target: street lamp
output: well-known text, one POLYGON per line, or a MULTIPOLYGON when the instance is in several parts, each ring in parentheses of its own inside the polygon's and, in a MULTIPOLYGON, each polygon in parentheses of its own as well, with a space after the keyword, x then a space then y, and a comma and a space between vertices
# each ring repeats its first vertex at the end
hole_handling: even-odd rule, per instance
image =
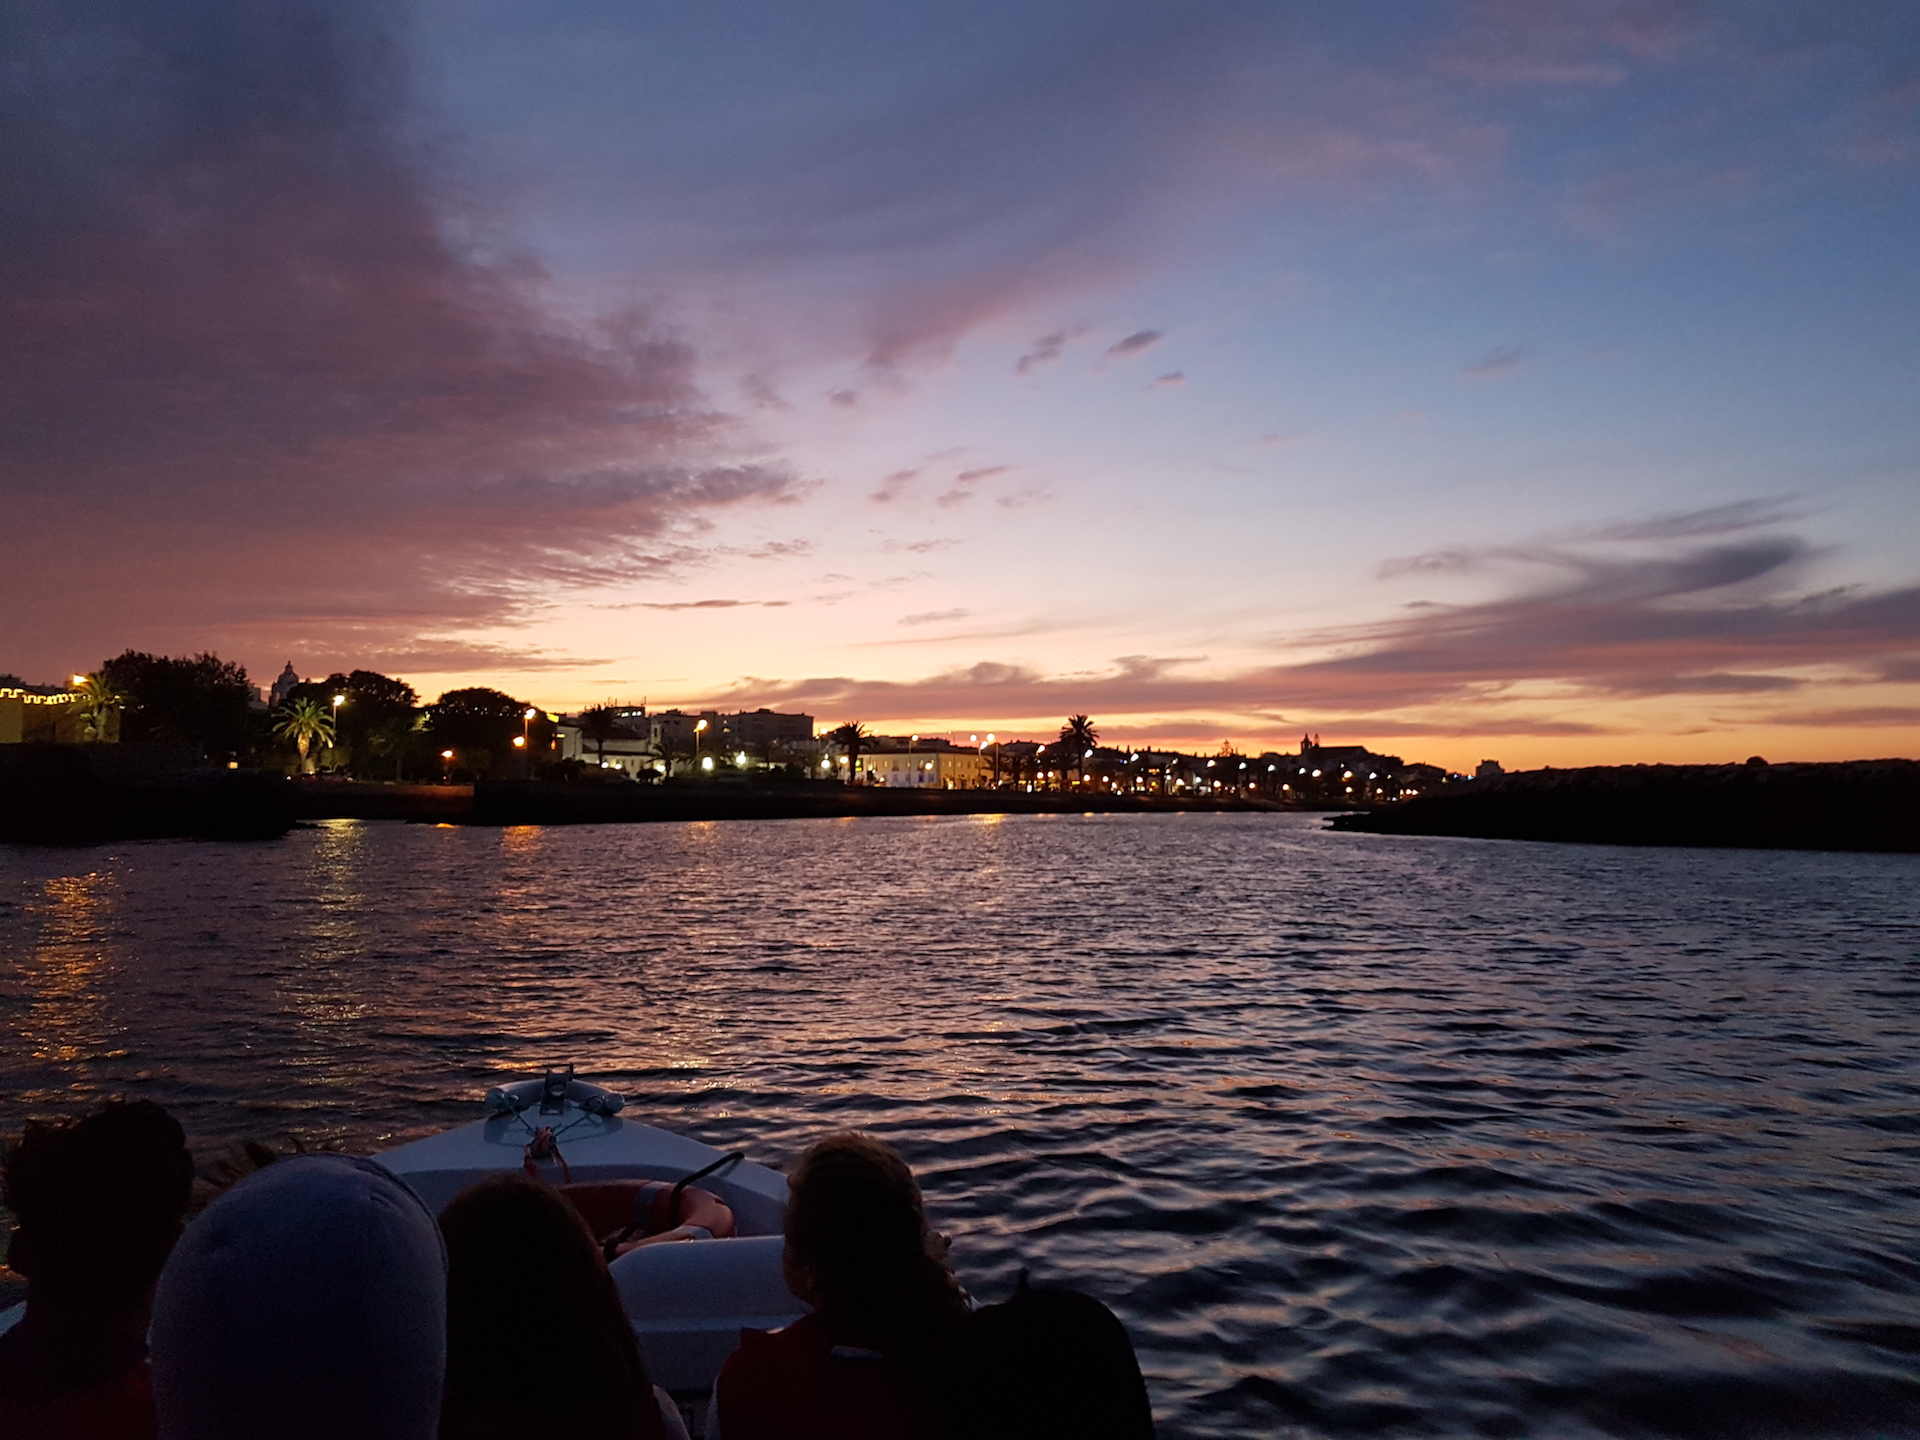
MULTIPOLYGON (((704 719, 699 719, 694 728, 696 756, 696 761, 700 763, 700 734, 708 728, 708 722, 704 719)), ((701 763, 699 768, 710 770, 712 767, 709 759, 705 763, 701 763)))
POLYGON ((346 702, 348 697, 343 693, 337 693, 332 696, 331 705, 331 716, 335 731, 334 745, 338 744, 337 730, 338 714, 340 707, 346 702))

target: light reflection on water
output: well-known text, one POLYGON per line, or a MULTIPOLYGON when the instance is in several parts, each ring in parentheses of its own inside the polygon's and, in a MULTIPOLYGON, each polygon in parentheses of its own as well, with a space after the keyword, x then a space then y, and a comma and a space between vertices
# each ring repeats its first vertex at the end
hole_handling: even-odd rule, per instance
POLYGON ((1195 816, 877 820, 499 831, 333 822, 267 846, 160 844, 0 855, 0 1118, 80 1105, 115 1090, 161 1099, 204 1141, 298 1134, 368 1148, 465 1120, 494 1078, 564 1057, 638 1098, 641 1115, 780 1162, 828 1126, 872 1127, 909 1153, 976 1292, 1001 1294, 1021 1266, 1092 1289, 1119 1309, 1138 1338, 1167 1434, 1920 1432, 1920 859, 1899 857, 1609 850, 1329 835, 1308 818, 1195 816))
POLYGON ((12 1039, 36 1060, 69 1064, 97 1056, 112 1056, 106 973, 112 964, 99 943, 98 929, 110 916, 111 876, 92 871, 45 878, 37 894, 23 897, 23 909, 39 921, 38 939, 27 962, 25 981, 32 1005, 12 1039))

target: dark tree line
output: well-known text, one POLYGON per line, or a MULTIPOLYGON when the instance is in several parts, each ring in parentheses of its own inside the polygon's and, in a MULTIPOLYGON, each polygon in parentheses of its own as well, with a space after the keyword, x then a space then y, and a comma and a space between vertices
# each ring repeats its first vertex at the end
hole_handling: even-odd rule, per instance
POLYGON ((195 657, 165 657, 129 650, 101 665, 100 677, 122 696, 120 736, 123 743, 146 743, 199 748, 217 758, 237 758, 257 745, 260 730, 252 704, 254 692, 244 668, 207 652, 195 657))
POLYGON ((388 779, 499 775, 511 772, 523 751, 534 768, 550 755, 555 728, 544 712, 498 690, 478 686, 450 691, 426 706, 409 683, 371 670, 340 672, 295 686, 279 708, 263 712, 255 706, 255 691, 244 667, 210 654, 171 658, 130 650, 103 663, 98 676, 118 699, 121 742, 172 745, 200 750, 209 760, 294 766, 293 745, 274 732, 287 707, 305 700, 327 714, 332 739, 316 749, 322 768, 366 778, 388 779))

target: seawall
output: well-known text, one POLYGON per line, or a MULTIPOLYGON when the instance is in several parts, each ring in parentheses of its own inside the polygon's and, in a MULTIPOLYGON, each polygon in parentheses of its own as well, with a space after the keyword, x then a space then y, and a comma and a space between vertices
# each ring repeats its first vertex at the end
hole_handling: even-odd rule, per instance
POLYGON ((35 744, 0 746, 0 843, 51 844, 93 844, 132 839, 181 838, 256 840, 276 838, 291 829, 296 820, 293 789, 280 775, 258 771, 203 767, 194 752, 136 746, 35 744))

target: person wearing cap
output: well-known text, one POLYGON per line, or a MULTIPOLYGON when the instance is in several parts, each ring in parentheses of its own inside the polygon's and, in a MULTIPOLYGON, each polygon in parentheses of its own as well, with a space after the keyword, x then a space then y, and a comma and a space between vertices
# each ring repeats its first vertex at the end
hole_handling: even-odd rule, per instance
POLYGON ((446 1255, 435 1219, 413 1192, 373 1161, 334 1155, 304 1155, 278 1162, 241 1180, 212 1203, 186 1230, 162 1273, 154 1302, 151 1347, 158 1440, 341 1440, 433 1440, 438 1429, 446 1348, 446 1255))

